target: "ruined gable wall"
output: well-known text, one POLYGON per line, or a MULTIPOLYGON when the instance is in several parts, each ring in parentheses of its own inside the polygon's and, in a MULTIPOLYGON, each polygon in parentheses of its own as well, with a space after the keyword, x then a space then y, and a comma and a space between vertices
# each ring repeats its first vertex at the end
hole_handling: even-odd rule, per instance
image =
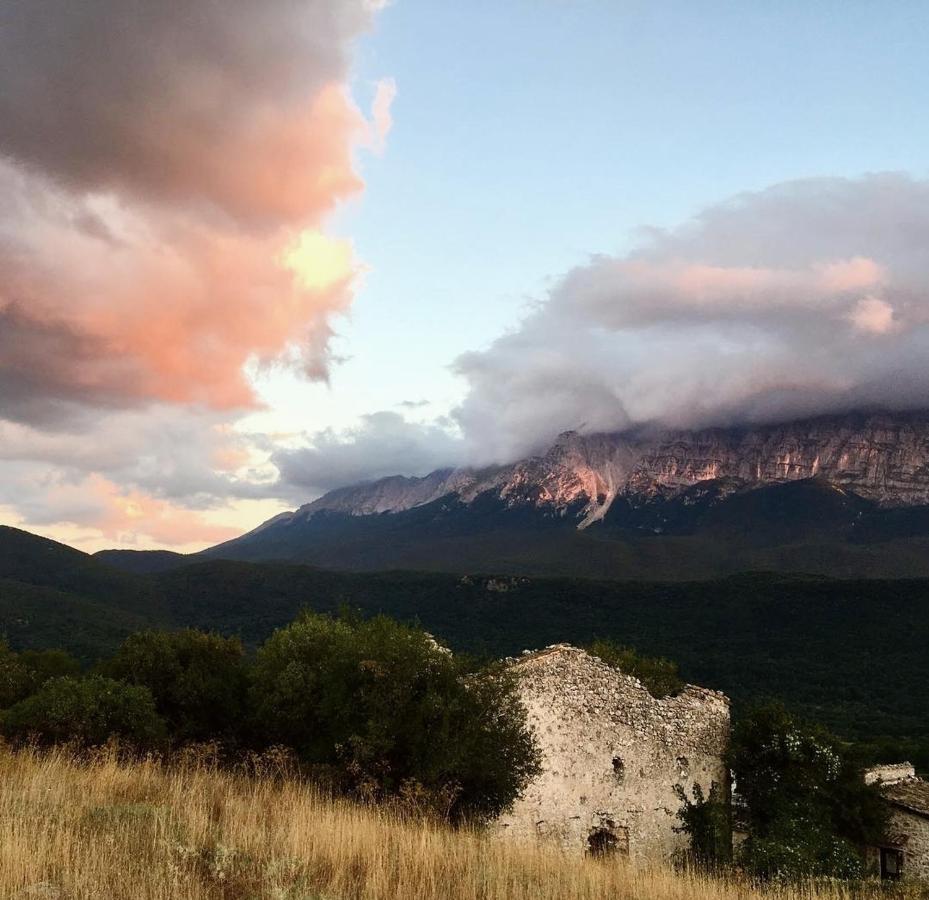
POLYGON ((498 820, 498 828, 516 839, 551 839, 566 848, 586 852, 591 831, 603 826, 613 829, 620 847, 636 860, 666 859, 688 846, 688 836, 674 832, 681 803, 673 788, 680 784, 689 794, 696 781, 708 795, 712 782, 725 784, 727 776, 723 758, 729 735, 729 704, 725 695, 690 686, 677 696, 656 701, 638 680, 620 673, 579 649, 561 646, 521 659, 513 667, 520 680, 520 692, 541 749, 543 771, 509 812, 498 820))
POLYGON ((891 817, 889 832, 893 834, 903 836, 901 842, 904 852, 903 874, 906 879, 920 879, 929 881, 929 820, 925 817, 894 807, 891 817))

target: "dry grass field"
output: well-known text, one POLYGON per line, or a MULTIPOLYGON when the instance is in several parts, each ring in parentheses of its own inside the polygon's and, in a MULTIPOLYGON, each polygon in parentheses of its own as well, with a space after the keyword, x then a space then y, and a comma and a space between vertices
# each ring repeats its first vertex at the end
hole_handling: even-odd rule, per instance
MULTIPOLYGON (((0 898, 98 898, 104 900, 200 900, 219 898, 273 898, 299 900, 628 900, 757 900, 775 895, 782 900, 838 900, 861 895, 841 886, 787 888, 763 892, 748 885, 662 870, 635 871, 619 863, 570 858, 553 851, 504 844, 476 831, 458 831, 381 810, 330 800, 305 783, 272 775, 222 772, 199 760, 167 767, 155 761, 122 762, 111 752, 78 762, 65 751, 16 753, 0 746, 0 898)), ((917 897, 914 890, 896 896, 917 897)))

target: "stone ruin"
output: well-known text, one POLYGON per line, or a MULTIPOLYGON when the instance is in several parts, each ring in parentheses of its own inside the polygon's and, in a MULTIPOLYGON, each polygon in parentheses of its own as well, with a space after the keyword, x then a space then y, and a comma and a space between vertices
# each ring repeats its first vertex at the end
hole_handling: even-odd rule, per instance
POLYGON ((865 783, 877 785, 889 809, 888 829, 885 842, 880 846, 869 848, 867 854, 874 872, 879 873, 882 879, 920 879, 929 881, 929 782, 918 777, 912 764, 906 763, 876 766, 865 772, 865 783))
POLYGON ((639 680, 570 645, 558 644, 510 661, 510 671, 517 675, 520 694, 542 754, 542 771, 508 812, 499 818, 494 826, 509 839, 550 841, 567 850, 595 855, 617 854, 638 862, 669 860, 689 847, 689 838, 680 831, 678 787, 692 797, 695 783, 708 795, 714 782, 728 791, 728 772, 724 760, 730 732, 729 700, 724 694, 690 685, 674 696, 656 700, 639 680))

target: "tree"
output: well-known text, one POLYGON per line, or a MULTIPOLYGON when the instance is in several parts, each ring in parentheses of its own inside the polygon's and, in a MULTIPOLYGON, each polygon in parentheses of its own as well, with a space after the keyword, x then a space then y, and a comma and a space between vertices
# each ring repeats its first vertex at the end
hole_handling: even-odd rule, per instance
POLYGON ((755 709, 738 722, 733 734, 731 760, 736 789, 748 815, 749 835, 742 852, 742 864, 762 877, 823 875, 854 878, 862 873, 860 846, 879 843, 887 826, 887 810, 876 787, 865 785, 858 760, 831 734, 819 727, 798 722, 778 703, 755 709))
POLYGON ((276 632, 259 650, 254 671, 252 698, 259 724, 269 741, 290 745, 305 763, 332 766, 345 786, 364 797, 381 798, 419 792, 443 806, 450 817, 489 818, 507 807, 537 770, 536 750, 512 683, 504 678, 465 676, 455 658, 424 632, 381 616, 368 621, 306 614, 292 625, 276 632))
POLYGON ((101 674, 135 685, 144 686, 152 692, 158 713, 166 721, 171 737, 179 741, 232 740, 238 735, 246 716, 247 676, 243 649, 240 640, 190 629, 175 632, 157 631, 138 632, 126 639, 114 656, 100 667, 101 674))
POLYGON ((136 748, 147 749, 158 746, 165 734, 164 723, 157 714, 152 696, 147 688, 129 685, 97 675, 82 679, 69 676, 51 679, 34 694, 16 704, 2 715, 3 732, 12 739, 34 739, 43 744, 70 742, 83 746, 102 745, 113 736, 136 748))
POLYGON ((5 641, 0 641, 0 709, 8 708, 31 693, 32 686, 28 670, 22 663, 18 654, 11 650, 5 641))
POLYGON ((68 675, 76 676, 81 669, 77 660, 62 650, 28 650, 18 653, 11 650, 5 641, 0 641, 0 709, 8 708, 38 690, 50 678, 68 675))
POLYGON ((661 698, 678 693, 685 685, 679 675, 677 664, 665 658, 654 658, 640 655, 635 649, 624 647, 609 639, 597 639, 587 648, 590 653, 609 665, 640 680, 654 697, 661 698))

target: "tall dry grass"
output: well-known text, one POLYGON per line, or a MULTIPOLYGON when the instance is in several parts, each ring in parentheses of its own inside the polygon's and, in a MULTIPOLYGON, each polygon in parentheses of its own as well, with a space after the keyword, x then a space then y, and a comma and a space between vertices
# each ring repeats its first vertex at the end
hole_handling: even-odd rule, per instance
MULTIPOLYGON (((635 871, 617 862, 605 863, 571 857, 537 847, 514 847, 477 831, 454 831, 437 824, 404 819, 388 812, 327 799, 311 786, 295 780, 224 772, 203 763, 165 766, 156 761, 124 762, 111 752, 78 761, 64 751, 11 751, 0 746, 0 897, 190 900, 197 898, 297 898, 312 900, 608 900, 761 900, 762 894, 746 885, 660 870, 635 871)), ((792 888, 778 893, 782 900, 846 900, 853 895, 846 888, 792 888)))

